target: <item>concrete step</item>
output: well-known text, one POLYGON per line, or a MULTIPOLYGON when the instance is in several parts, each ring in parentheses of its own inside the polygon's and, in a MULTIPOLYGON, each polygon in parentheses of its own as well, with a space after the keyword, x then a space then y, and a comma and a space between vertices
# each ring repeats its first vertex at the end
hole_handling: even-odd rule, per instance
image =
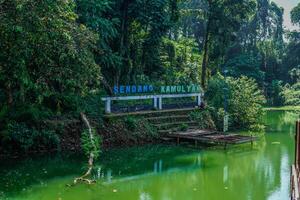
POLYGON ((107 114, 103 116, 106 118, 115 118, 131 116, 135 117, 143 117, 147 118, 154 117, 168 116, 175 115, 185 115, 195 110, 197 108, 185 108, 183 109, 175 109, 161 110, 145 111, 137 112, 121 113, 117 113, 107 114))
POLYGON ((164 130, 172 128, 176 128, 178 130, 179 127, 180 129, 180 125, 185 124, 189 126, 187 127, 193 126, 197 126, 198 124, 197 122, 191 121, 180 121, 178 122, 164 123, 158 124, 154 124, 154 126, 159 130, 163 130, 164 128, 164 130))
POLYGON ((167 116, 153 117, 149 117, 145 119, 147 120, 151 123, 156 124, 160 123, 173 122, 182 121, 186 121, 190 120, 190 116, 188 115, 170 115, 172 116, 167 116))

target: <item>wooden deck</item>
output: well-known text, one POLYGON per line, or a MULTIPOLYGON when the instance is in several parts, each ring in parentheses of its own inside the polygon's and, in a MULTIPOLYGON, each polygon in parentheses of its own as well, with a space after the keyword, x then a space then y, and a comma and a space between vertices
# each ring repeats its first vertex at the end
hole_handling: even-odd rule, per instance
POLYGON ((296 124, 295 144, 295 159, 294 163, 291 168, 291 176, 290 180, 291 184, 291 200, 299 200, 300 198, 300 121, 297 121, 296 124))
POLYGON ((226 147, 227 145, 231 145, 247 143, 252 143, 252 142, 257 140, 257 137, 239 135, 230 133, 226 134, 219 132, 208 130, 189 130, 185 131, 167 134, 164 138, 169 139, 176 139, 178 145, 181 141, 185 141, 194 142, 196 146, 199 143, 203 144, 216 145, 223 145, 226 147))

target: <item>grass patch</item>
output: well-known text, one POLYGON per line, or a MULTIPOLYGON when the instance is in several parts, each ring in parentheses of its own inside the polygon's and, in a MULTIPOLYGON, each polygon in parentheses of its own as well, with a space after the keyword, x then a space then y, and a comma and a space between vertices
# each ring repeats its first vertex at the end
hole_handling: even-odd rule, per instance
POLYGON ((269 107, 263 109, 266 111, 300 111, 300 106, 284 106, 280 107, 269 107))

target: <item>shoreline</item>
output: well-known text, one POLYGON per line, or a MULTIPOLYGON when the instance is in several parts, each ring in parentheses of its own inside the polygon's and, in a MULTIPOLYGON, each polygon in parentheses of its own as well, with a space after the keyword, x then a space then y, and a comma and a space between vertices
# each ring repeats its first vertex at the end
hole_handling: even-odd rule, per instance
POLYGON ((281 106, 279 107, 267 107, 263 108, 265 112, 266 111, 300 111, 300 106, 281 106))

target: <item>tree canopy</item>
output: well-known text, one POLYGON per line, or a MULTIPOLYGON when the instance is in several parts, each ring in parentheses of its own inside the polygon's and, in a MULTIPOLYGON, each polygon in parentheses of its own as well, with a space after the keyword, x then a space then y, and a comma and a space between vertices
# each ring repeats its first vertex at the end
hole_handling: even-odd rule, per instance
MULTIPOLYGON (((67 118, 86 110, 88 114, 101 115, 99 96, 112 94, 113 85, 156 84, 201 84, 206 89, 219 74, 229 76, 232 84, 244 84, 243 87, 256 86, 252 91, 261 90, 266 100, 266 105, 275 106, 300 102, 292 100, 298 98, 300 73, 300 32, 286 30, 283 25, 283 8, 269 0, 188 0, 184 1, 174 0, 81 0, 29 0, 25 1, 11 0, 0 0, 0 138, 9 138, 11 132, 29 132, 36 133, 36 138, 41 137, 37 132, 48 129, 41 122, 48 119, 67 118)), ((291 11, 291 19, 295 25, 300 26, 300 3, 291 11)), ((237 99, 243 99, 245 94, 237 95, 244 90, 236 90, 237 99)))

